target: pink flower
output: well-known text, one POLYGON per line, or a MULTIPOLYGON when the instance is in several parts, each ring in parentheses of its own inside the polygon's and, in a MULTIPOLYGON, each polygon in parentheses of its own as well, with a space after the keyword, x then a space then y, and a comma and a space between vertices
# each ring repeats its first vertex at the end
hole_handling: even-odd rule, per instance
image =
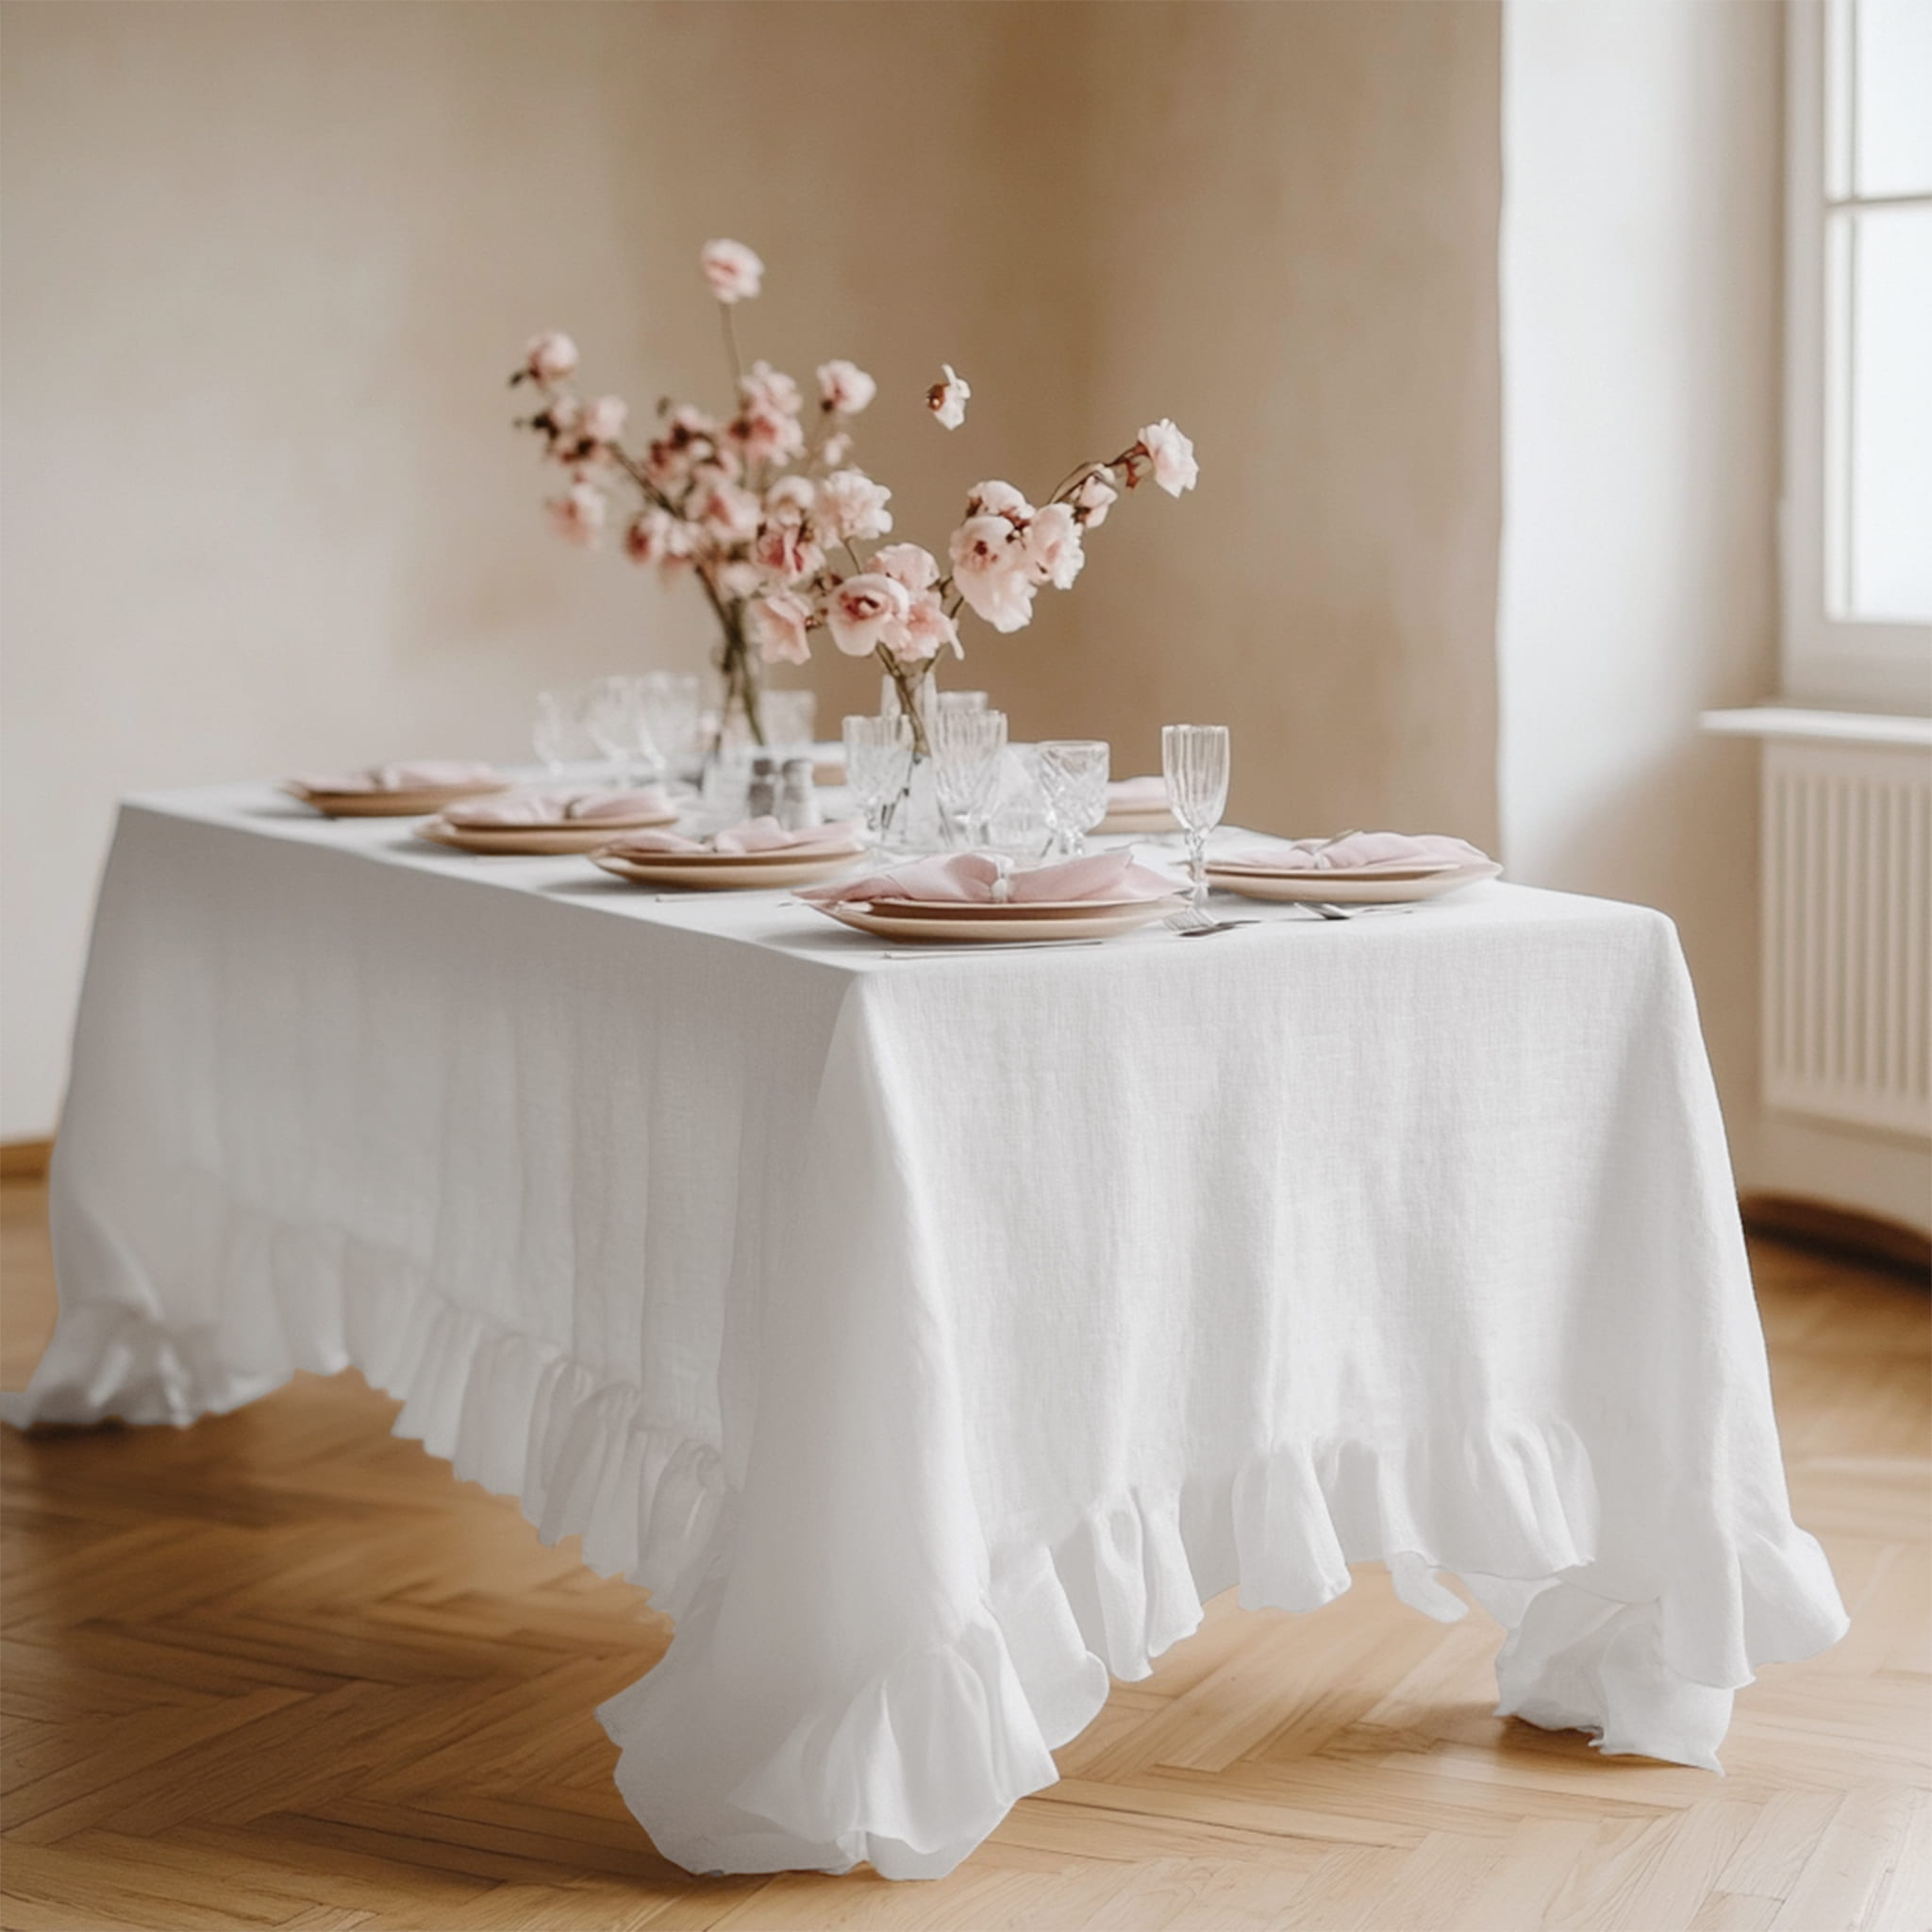
POLYGON ((820 458, 827 468, 836 468, 844 463, 852 447, 853 440, 850 435, 841 432, 827 437, 821 447, 820 458))
POLYGON ((795 523, 768 524, 754 541, 753 559, 766 574, 791 583, 815 575, 824 562, 824 553, 817 544, 805 536, 802 525, 795 523))
POLYGON ((1040 580, 1062 590, 1071 588, 1084 564, 1081 528, 1073 509, 1065 504, 1052 504, 1038 511, 1024 536, 1024 550, 1027 566, 1040 580))
POLYGON ((808 635, 813 613, 811 605, 797 593, 787 591, 765 595, 751 603, 746 613, 749 634, 765 661, 802 664, 809 660, 810 653, 808 635))
POLYGON ((758 256, 742 243, 725 239, 708 241, 701 251, 701 268, 713 295, 722 303, 729 305, 758 295, 765 266, 758 256))
POLYGON ((883 547, 875 552, 871 561, 872 570, 894 579, 914 594, 925 591, 938 582, 940 569, 936 559, 922 546, 906 541, 883 547))
POLYGON ((1151 461, 1153 481, 1176 499, 1183 491, 1195 487, 1199 472, 1191 440, 1170 420, 1164 419, 1141 429, 1138 447, 1151 461))
POLYGON ((914 596, 906 619, 889 632, 885 640, 890 650, 904 661, 922 662, 936 657, 941 649, 950 647, 958 656, 962 652, 955 621, 946 614, 938 593, 927 591, 914 596))
POLYGON ((739 393, 744 412, 797 415, 804 402, 798 385, 789 375, 774 369, 761 358, 754 364, 750 373, 739 380, 739 393))
POLYGON ((974 486, 968 498, 968 517, 988 515, 1003 517, 1017 525, 1024 525, 1034 516, 1034 508, 1015 487, 1003 481, 988 481, 974 486))
POLYGON ((577 427, 582 438, 600 444, 614 443, 623 433, 628 414, 628 405, 618 395, 603 395, 583 408, 577 427))
POLYGON ((874 378, 850 361, 841 358, 818 366, 817 373, 823 408, 825 411, 850 415, 862 411, 876 395, 876 384, 874 378))
POLYGON ((950 548, 956 584, 970 608, 995 629, 1004 633, 1023 628, 1030 620, 1036 585, 1027 569, 1023 540, 1004 517, 982 515, 970 518, 952 534, 950 548))
POLYGON ((719 593, 728 601, 741 601, 757 594, 765 587, 763 575, 757 565, 745 559, 730 559, 714 565, 711 571, 712 580, 719 593))
POLYGON ((1105 522, 1110 507, 1118 500, 1119 493, 1105 470, 1095 469, 1083 479, 1074 491, 1072 501, 1082 521, 1089 528, 1097 527, 1105 522))
POLYGON ((769 522, 799 524, 812 513, 816 497, 816 485, 808 477, 794 474, 778 477, 765 492, 765 513, 769 522))
POLYGON ((667 578, 691 562, 696 536, 691 526, 658 508, 640 513, 625 529, 624 540, 625 555, 640 565, 657 564, 667 578))
POLYGON ((522 374, 545 385, 567 379, 578 368, 579 353, 573 340, 567 335, 558 331, 545 331, 531 338, 525 348, 522 374))
POLYGON ((841 469, 824 478, 818 486, 817 524, 826 543, 874 539, 891 530, 893 519, 885 507, 892 492, 856 469, 841 469))
POLYGON ((943 380, 930 388, 927 393, 927 404, 941 425, 950 430, 958 428, 965 421, 966 405, 972 394, 971 386, 949 366, 942 363, 943 380))
POLYGON ((911 600, 904 585, 876 573, 864 573, 846 579, 838 586, 827 605, 826 619, 837 647, 845 654, 860 658, 870 654, 909 614, 911 600))
POLYGON ((760 519, 760 503, 757 495, 723 476, 705 482, 686 512, 703 525, 708 533, 721 542, 729 543, 746 541, 756 534, 760 519))
POLYGON ((608 516, 608 500, 603 491, 587 483, 578 482, 562 495, 548 501, 546 505, 554 531, 566 541, 581 547, 594 547, 599 540, 608 516))
POLYGON ((764 409, 748 410, 733 422, 730 433, 741 447, 747 460, 755 462, 787 462, 803 454, 807 441, 796 416, 764 409))

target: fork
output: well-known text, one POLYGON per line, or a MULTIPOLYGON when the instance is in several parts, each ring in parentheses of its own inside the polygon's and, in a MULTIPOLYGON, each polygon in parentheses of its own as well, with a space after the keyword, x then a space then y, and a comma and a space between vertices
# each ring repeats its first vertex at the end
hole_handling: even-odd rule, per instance
POLYGON ((1262 923, 1256 919, 1219 921, 1208 918, 1206 914, 1191 908, 1166 916, 1163 924, 1182 937, 1204 937, 1262 923))

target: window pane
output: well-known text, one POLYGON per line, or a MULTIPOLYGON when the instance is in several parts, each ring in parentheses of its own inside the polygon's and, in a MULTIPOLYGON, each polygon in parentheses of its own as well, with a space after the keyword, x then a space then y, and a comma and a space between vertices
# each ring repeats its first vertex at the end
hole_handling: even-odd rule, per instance
POLYGON ((1834 251, 1852 279, 1848 318, 1850 365, 1841 392, 1848 403, 1844 513, 1849 609, 1840 614, 1855 619, 1932 621, 1932 206, 1873 208, 1837 218, 1853 224, 1849 248, 1834 251))
POLYGON ((1932 192, 1932 0, 1856 0, 1855 191, 1860 198, 1932 192))

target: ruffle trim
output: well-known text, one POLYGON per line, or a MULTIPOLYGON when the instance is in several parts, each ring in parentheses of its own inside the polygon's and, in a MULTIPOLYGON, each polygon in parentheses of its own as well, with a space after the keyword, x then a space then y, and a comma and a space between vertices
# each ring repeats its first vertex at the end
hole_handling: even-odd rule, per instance
POLYGON ((702 1633, 599 1713, 625 1755, 618 1779, 661 1851, 694 1871, 843 1870, 867 1858, 886 1876, 941 1876, 1024 1796, 1056 1781, 1051 1752, 1081 1732, 1105 1704, 1109 1678, 1144 1678, 1158 1655, 1200 1625, 1205 1600, 1239 1584, 1242 1606, 1310 1611, 1347 1591, 1350 1564, 1384 1560, 1404 1601, 1443 1622, 1468 1611, 1438 1574, 1454 1574, 1509 1631, 1498 1660, 1501 1714, 1592 1733, 1599 1749, 1720 1769, 1717 1755, 1734 1695, 1762 1663, 1807 1657, 1842 1636, 1846 1620, 1816 1541, 1786 1524, 1782 1538, 1749 1535, 1667 1576, 1651 1598, 1629 1601, 1595 1557, 1601 1505, 1587 1449, 1566 1425, 1514 1421, 1449 1441, 1283 1446, 1233 1476, 1162 1497, 1131 1495, 1088 1514, 1060 1541, 1015 1546, 994 1557, 988 1591, 949 1642, 922 1647, 808 1716, 729 1790, 679 1789, 669 1752, 708 1672, 702 1633), (758 1827, 718 1837, 721 1817, 758 1827))

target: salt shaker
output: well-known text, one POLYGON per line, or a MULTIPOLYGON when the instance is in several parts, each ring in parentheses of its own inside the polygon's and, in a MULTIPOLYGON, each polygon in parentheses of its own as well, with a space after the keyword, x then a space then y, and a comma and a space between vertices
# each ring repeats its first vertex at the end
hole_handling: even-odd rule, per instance
POLYGON ((786 830, 797 830, 818 825, 822 820, 814 784, 812 760, 805 756, 785 760, 776 813, 786 830))
POLYGON ((746 808, 747 817, 753 819, 778 815, 778 761, 768 753, 755 757, 747 795, 746 808))

